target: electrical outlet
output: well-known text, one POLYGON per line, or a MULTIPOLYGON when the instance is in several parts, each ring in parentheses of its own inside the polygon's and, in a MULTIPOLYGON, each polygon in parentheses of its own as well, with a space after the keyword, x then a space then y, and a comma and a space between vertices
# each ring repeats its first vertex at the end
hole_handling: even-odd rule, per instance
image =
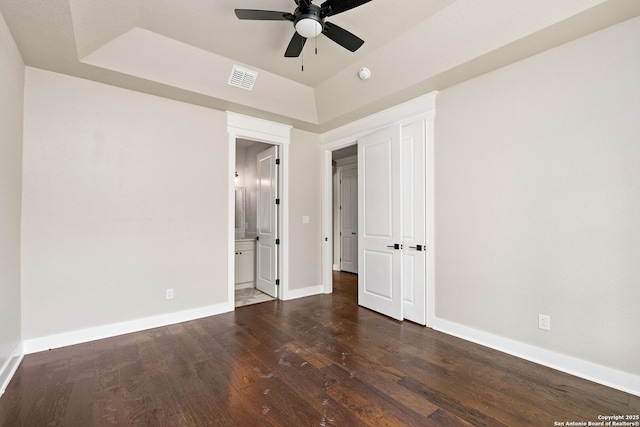
POLYGON ((167 288, 166 291, 166 300, 173 299, 173 289, 171 288, 167 288))
POLYGON ((541 314, 539 314, 539 323, 538 325, 539 329, 550 331, 551 329, 550 320, 550 316, 541 314))

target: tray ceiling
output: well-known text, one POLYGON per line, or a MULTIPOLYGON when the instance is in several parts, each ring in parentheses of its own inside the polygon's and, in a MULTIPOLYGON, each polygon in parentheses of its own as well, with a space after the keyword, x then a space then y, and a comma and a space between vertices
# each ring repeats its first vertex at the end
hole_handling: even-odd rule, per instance
POLYGON ((289 0, 0 0, 0 9, 27 65, 218 109, 233 111, 290 124, 308 130, 321 132, 433 90, 438 90, 616 23, 640 15, 640 2, 633 0, 521 0, 517 2, 502 0, 375 0, 327 20, 343 27, 366 41, 362 48, 352 54, 323 36, 308 41, 300 58, 284 58, 284 52, 294 30, 289 21, 242 21, 235 18, 234 8, 293 11, 295 3, 289 0), (228 86, 227 81, 235 64, 258 73, 253 90, 228 86), (359 79, 357 72, 362 65, 371 68, 372 78, 365 81, 359 79))

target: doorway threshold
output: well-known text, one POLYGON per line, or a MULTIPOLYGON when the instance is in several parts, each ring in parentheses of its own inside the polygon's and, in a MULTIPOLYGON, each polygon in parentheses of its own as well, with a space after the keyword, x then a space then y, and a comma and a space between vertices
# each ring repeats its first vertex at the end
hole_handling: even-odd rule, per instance
POLYGON ((260 291, 255 288, 246 288, 242 289, 235 289, 235 308, 239 307, 249 305, 275 300, 276 299, 260 291))

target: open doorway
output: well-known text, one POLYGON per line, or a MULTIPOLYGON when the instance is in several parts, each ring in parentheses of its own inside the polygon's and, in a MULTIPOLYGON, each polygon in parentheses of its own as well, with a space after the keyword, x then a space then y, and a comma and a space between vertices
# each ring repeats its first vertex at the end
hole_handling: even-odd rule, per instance
POLYGON ((245 285, 240 288, 260 288, 259 280, 267 278, 271 288, 266 292, 274 299, 286 299, 288 294, 288 248, 289 238, 287 225, 289 220, 288 181, 288 161, 291 126, 285 125, 238 114, 227 111, 227 129, 229 136, 229 192, 228 203, 229 211, 228 254, 228 303, 232 307, 243 304, 236 304, 236 277, 245 285), (254 275, 242 275, 243 262, 253 263, 254 275), (244 174, 239 171, 243 169, 236 161, 238 156, 239 163, 244 156, 244 174), (238 247, 252 249, 254 254, 247 254, 238 247), (253 225, 253 212, 255 212, 255 229, 253 225), (241 209, 243 214, 235 215, 241 209), (256 190, 252 190, 254 183, 256 190))
POLYGON ((333 182, 333 270, 354 274, 358 274, 358 187, 357 178, 358 172, 357 155, 357 146, 355 144, 332 152, 333 182))
POLYGON ((433 92, 323 134, 323 233, 324 237, 322 275, 324 293, 333 292, 333 274, 338 267, 335 255, 336 247, 334 202, 335 168, 333 153, 357 144, 358 192, 358 304, 397 318, 429 325, 433 320, 435 298, 434 285, 434 126, 436 93, 433 92), (371 296, 387 300, 375 307, 370 302, 371 296), (393 304, 394 312, 388 314, 379 307, 389 307, 390 300, 393 304))
POLYGON ((234 176, 236 197, 235 212, 235 257, 234 282, 235 307, 269 301, 277 298, 277 263, 278 254, 276 242, 278 234, 278 216, 276 200, 278 199, 277 146, 270 144, 239 138, 236 141, 236 167, 234 176))

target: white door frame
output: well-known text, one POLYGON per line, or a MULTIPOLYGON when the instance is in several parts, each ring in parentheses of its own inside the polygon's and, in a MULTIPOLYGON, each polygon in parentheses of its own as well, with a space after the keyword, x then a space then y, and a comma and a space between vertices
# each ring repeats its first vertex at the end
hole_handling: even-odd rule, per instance
POLYGON ((234 282, 235 260, 235 226, 234 222, 235 198, 235 184, 234 180, 236 167, 236 142, 238 138, 251 140, 279 146, 279 156, 281 160, 279 167, 279 177, 280 213, 278 217, 278 229, 280 241, 278 263, 279 282, 278 299, 287 299, 289 288, 289 197, 289 150, 291 126, 281 124, 238 114, 227 111, 227 130, 229 135, 228 148, 229 153, 228 178, 228 235, 227 239, 228 267, 227 275, 228 287, 228 300, 234 307, 235 303, 235 286, 234 282))
POLYGON ((434 216, 435 212, 434 201, 434 188, 435 170, 434 157, 435 153, 434 135, 435 103, 437 92, 432 92, 415 99, 351 123, 323 134, 321 138, 321 146, 323 154, 323 175, 322 208, 323 217, 322 230, 323 234, 322 263, 322 284, 324 293, 332 293, 333 289, 332 278, 333 256, 332 199, 333 186, 332 173, 332 152, 339 149, 355 144, 359 138, 395 123, 408 123, 417 119, 424 119, 427 125, 426 144, 426 177, 427 181, 426 190, 426 244, 427 248, 426 257, 426 325, 431 327, 435 314, 435 287, 434 216))

